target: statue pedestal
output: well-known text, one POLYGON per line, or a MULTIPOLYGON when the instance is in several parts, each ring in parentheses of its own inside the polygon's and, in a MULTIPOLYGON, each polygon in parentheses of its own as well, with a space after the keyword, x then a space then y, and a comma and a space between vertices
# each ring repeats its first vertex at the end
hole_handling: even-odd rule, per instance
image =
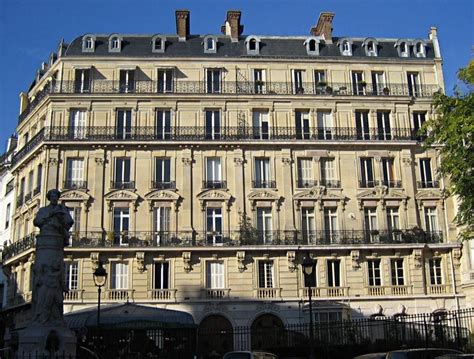
POLYGON ((76 356, 76 337, 75 333, 66 327, 38 326, 30 326, 19 332, 19 343, 18 358, 30 358, 34 359, 39 358, 49 358, 52 353, 60 358, 70 359, 68 357, 75 358, 76 356))

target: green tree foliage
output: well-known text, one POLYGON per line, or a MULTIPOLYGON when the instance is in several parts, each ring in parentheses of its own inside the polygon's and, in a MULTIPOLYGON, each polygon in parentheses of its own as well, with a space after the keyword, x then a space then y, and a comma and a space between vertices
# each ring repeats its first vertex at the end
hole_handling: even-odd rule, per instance
POLYGON ((463 89, 456 88, 452 97, 439 93, 434 96, 434 107, 436 115, 425 124, 424 130, 427 135, 425 146, 429 147, 433 146, 440 149, 441 163, 438 174, 447 178, 447 189, 449 194, 455 196, 458 201, 458 212, 456 218, 456 223, 462 230, 459 237, 464 240, 474 238, 474 150, 473 146, 474 132, 474 60, 472 60, 467 67, 458 71, 458 77, 462 82, 463 89))

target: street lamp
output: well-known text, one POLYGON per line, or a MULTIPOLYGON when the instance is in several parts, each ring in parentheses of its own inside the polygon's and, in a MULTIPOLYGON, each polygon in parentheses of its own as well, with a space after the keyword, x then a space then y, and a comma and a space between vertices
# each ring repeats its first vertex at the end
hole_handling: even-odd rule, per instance
POLYGON ((315 271, 316 263, 310 255, 308 252, 302 262, 302 269, 304 277, 304 284, 308 289, 310 320, 310 359, 314 359, 314 344, 313 323, 312 300, 312 293, 311 288, 316 286, 315 275, 315 271))
POLYGON ((93 273, 93 277, 95 286, 98 288, 98 301, 97 322, 97 327, 99 331, 100 323, 100 308, 101 292, 101 288, 105 285, 107 278, 107 273, 101 261, 99 261, 98 265, 94 272, 93 273))

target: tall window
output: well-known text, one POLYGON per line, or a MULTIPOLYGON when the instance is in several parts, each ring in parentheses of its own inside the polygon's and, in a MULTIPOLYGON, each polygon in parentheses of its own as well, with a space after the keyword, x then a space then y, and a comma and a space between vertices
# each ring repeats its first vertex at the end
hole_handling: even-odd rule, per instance
POLYGON ((372 72, 372 80, 373 94, 376 95, 380 95, 384 94, 388 95, 388 91, 387 93, 385 89, 389 89, 386 86, 385 77, 384 72, 378 71, 374 72, 372 72))
POLYGON ((82 139, 86 138, 87 133, 86 126, 86 111, 77 109, 70 110, 69 127, 69 135, 74 139, 82 139))
POLYGON ((408 72, 407 74, 408 86, 409 96, 413 96, 416 97, 420 96, 420 85, 419 74, 415 72, 408 72))
POLYGON ((131 121, 132 115, 131 110, 118 110, 117 113, 117 124, 116 129, 117 135, 117 139, 131 139, 132 137, 132 128, 131 121))
POLYGON ((153 289, 161 290, 166 289, 170 289, 170 277, 169 262, 155 262, 153 267, 154 271, 153 276, 154 274, 153 281, 153 289))
POLYGON ((327 282, 328 287, 340 287, 341 285, 341 277, 340 264, 340 260, 336 259, 334 260, 328 260, 327 263, 327 272, 328 284, 327 282))
POLYGON ((401 286, 405 285, 404 276, 404 272, 403 259, 399 258, 400 259, 391 259, 391 284, 394 286, 401 286))
POLYGON ((113 262, 111 266, 112 268, 112 272, 111 289, 128 289, 129 285, 128 276, 128 263, 122 262, 113 262))
POLYGON ((324 70, 314 70, 314 75, 315 83, 318 87, 318 85, 322 86, 327 84, 326 78, 326 74, 324 70))
POLYGON ((260 241, 264 244, 268 244, 272 243, 273 239, 272 213, 271 208, 257 208, 257 229, 260 241))
POLYGON ((302 217, 302 229, 303 239, 304 243, 313 244, 315 244, 314 243, 316 239, 316 230, 315 219, 314 208, 309 208, 305 207, 301 209, 302 217))
POLYGON ((321 159, 321 185, 331 188, 335 188, 338 184, 336 180, 335 164, 335 160, 332 158, 323 158, 325 159, 321 159))
POLYGON ((156 135, 157 139, 171 139, 171 111, 169 110, 162 109, 158 109, 156 112, 156 135))
POLYGON ((392 138, 390 122, 390 112, 388 111, 377 111, 377 129, 378 139, 381 140, 391 140, 392 138))
POLYGON ((206 124, 205 131, 206 139, 220 139, 221 134, 221 130, 220 111, 218 110, 206 110, 205 113, 205 118, 206 124))
POLYGON ((373 171, 372 158, 360 158, 360 170, 361 176, 360 187, 363 188, 367 188, 374 187, 375 183, 374 182, 374 176, 373 171))
POLYGON ((206 216, 207 244, 212 245, 223 245, 223 231, 222 208, 207 208, 206 212, 206 216))
POLYGON ((303 82, 304 70, 293 70, 293 80, 294 90, 294 94, 303 94, 304 92, 304 84, 303 82))
POLYGON ((206 179, 204 185, 205 188, 224 188, 223 184, 221 172, 222 172, 221 165, 221 159, 218 157, 207 157, 206 160, 206 179))
POLYGON ((156 245, 160 246, 162 245, 166 245, 170 236, 169 229, 170 231, 170 211, 171 213, 170 207, 156 207, 153 212, 154 220, 154 229, 155 233, 156 245))
POLYGON ((67 160, 66 181, 64 187, 68 189, 84 188, 83 182, 84 174, 84 160, 81 158, 68 158, 67 160))
POLYGON ((433 258, 429 259, 429 266, 430 284, 433 285, 439 285, 443 284, 442 276, 441 263, 441 258, 433 258))
POLYGON ((265 70, 263 69, 254 69, 253 73, 254 85, 254 89, 256 94, 262 94, 266 93, 266 87, 265 80, 266 82, 265 70))
POLYGON ((326 242, 331 243, 337 243, 338 241, 338 226, 337 209, 335 208, 325 208, 324 211, 324 223, 325 229, 324 227, 326 242))
POLYGON ((324 139, 329 140, 333 138, 333 123, 331 111, 317 111, 317 123, 318 139, 324 139))
POLYGON ((207 93, 220 93, 221 91, 221 69, 207 69, 206 71, 207 93))
POLYGON ((296 111, 295 113, 296 127, 296 134, 298 139, 310 139, 311 135, 310 128, 310 120, 309 111, 296 111))
POLYGON ((400 225, 399 212, 398 208, 391 207, 387 207, 387 223, 389 234, 392 240, 395 241, 399 241, 401 240, 400 225))
POLYGON ((80 231, 81 223, 81 207, 73 207, 69 208, 69 213, 74 222, 69 231, 72 234, 76 233, 80 231))
POLYGON ((133 70, 120 70, 119 87, 119 92, 123 93, 127 93, 134 92, 135 88, 135 71, 133 70))
POLYGON ((270 134, 269 129, 269 120, 268 111, 254 111, 253 114, 253 137, 256 139, 268 139, 270 134))
POLYGON ((439 229, 438 224, 437 211, 435 207, 427 207, 424 209, 425 215, 425 228, 427 232, 437 232, 439 229))
POLYGON ((130 167, 131 163, 130 158, 115 158, 115 169, 114 182, 113 187, 117 189, 120 188, 133 188, 134 184, 130 181, 130 174, 131 172, 130 167))
POLYGON ((259 260, 258 263, 258 287, 261 288, 273 288, 274 286, 274 282, 273 261, 271 260, 259 260))
POLYGON ((42 164, 39 164, 37 168, 36 185, 36 187, 35 192, 39 193, 41 191, 42 183, 42 176, 43 168, 42 164))
POLYGON ((381 160, 382 172, 382 178, 383 176, 382 184, 388 187, 397 187, 397 182, 396 184, 395 177, 394 162, 393 158, 384 158, 381 160))
POLYGON ((89 69, 76 69, 75 72, 75 92, 78 93, 85 93, 90 92, 91 88, 90 87, 90 81, 91 77, 90 76, 91 70, 89 69))
POLYGON ((9 202, 6 207, 5 216, 5 229, 8 229, 9 227, 11 211, 11 205, 9 202))
POLYGON ((70 290, 78 290, 78 262, 65 262, 64 265, 64 281, 65 287, 69 289, 70 290))
POLYGON ((299 158, 297 161, 297 165, 298 177, 297 181, 299 189, 300 188, 305 188, 312 187, 314 184, 312 166, 312 159, 310 158, 299 158))
POLYGON ((356 127, 356 138, 359 140, 370 140, 370 130, 369 125, 368 112, 366 111, 356 111, 355 113, 356 127))
POLYGON ((353 94, 356 95, 365 95, 365 89, 366 87, 364 79, 364 75, 362 71, 352 71, 352 76, 353 94))
POLYGON ((30 195, 31 196, 33 191, 34 183, 34 172, 35 171, 31 170, 28 175, 28 192, 30 195))
POLYGON ((366 238, 371 242, 378 242, 379 238, 378 225, 377 217, 376 208, 365 208, 364 211, 364 223, 366 235, 366 238))
POLYGON ((270 178, 270 160, 267 158, 255 158, 255 175, 254 188, 272 188, 273 186, 272 182, 270 178))
POLYGON ((119 245, 128 245, 128 234, 130 223, 130 217, 129 208, 115 207, 113 211, 113 217, 114 239, 114 244, 119 245))
POLYGON ((368 260, 367 265, 368 263, 368 278, 369 286, 381 286, 381 267, 380 269, 381 260, 379 259, 374 259, 372 260, 368 260))
POLYGON ((223 261, 206 261, 206 289, 221 289, 225 288, 224 265, 223 261))
POLYGON ((420 167, 420 171, 421 187, 424 188, 430 188, 435 187, 432 175, 431 164, 431 159, 429 158, 421 158, 419 161, 420 167))
POLYGON ((163 189, 167 189, 172 188, 171 177, 171 162, 170 158, 165 158, 159 157, 155 159, 155 178, 153 188, 163 189))
POLYGON ((417 141, 423 140, 423 136, 422 136, 418 133, 426 121, 426 113, 424 112, 413 112, 413 130, 416 137, 417 141))
POLYGON ((169 69, 161 69, 163 70, 158 70, 158 84, 157 92, 160 93, 166 93, 173 92, 173 70, 169 69))
POLYGON ((25 192, 25 177, 24 177, 20 179, 19 194, 19 198, 23 203, 25 192))

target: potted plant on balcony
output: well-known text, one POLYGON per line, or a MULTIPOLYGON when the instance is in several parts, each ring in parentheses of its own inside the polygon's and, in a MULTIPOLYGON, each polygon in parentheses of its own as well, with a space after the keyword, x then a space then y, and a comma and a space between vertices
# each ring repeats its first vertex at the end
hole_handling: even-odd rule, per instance
POLYGON ((385 96, 389 95, 390 91, 388 87, 384 87, 382 91, 384 95, 387 95, 385 96))
POLYGON ((112 231, 107 231, 106 236, 106 245, 109 246, 113 246, 115 239, 115 233, 112 231))
POLYGON ((358 84, 359 85, 365 88, 367 85, 366 81, 362 80, 363 81, 359 81, 358 84))
POLYGON ((333 92, 333 88, 330 86, 326 86, 325 90, 327 94, 332 94, 333 92))

